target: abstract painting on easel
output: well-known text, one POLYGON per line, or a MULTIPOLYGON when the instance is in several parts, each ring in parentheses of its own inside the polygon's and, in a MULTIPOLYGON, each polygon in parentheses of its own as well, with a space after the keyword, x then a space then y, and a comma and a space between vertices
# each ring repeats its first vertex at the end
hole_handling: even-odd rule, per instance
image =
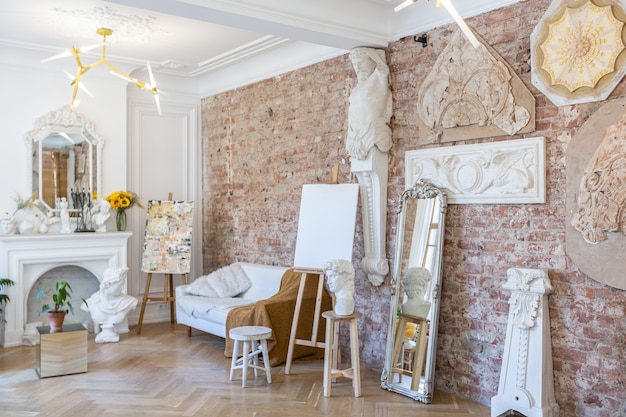
POLYGON ((150 200, 147 207, 147 214, 142 265, 142 272, 155 273, 188 274, 190 269, 192 234, 193 214, 194 202, 150 200))

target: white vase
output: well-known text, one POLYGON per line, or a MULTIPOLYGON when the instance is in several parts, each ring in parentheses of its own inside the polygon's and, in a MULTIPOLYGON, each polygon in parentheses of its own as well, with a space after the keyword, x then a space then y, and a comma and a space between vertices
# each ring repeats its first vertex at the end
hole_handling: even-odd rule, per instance
POLYGON ((33 228, 33 224, 25 220, 19 224, 19 230, 20 234, 27 234, 31 233, 33 228))
POLYGON ((39 228, 38 230, 40 234, 46 234, 48 232, 48 228, 47 224, 43 221, 40 224, 39 228))

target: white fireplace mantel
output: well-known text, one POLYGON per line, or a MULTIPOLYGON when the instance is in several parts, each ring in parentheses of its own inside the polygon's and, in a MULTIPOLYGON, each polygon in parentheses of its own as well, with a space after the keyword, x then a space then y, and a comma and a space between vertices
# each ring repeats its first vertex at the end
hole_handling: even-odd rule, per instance
POLYGON ((5 277, 14 281, 16 285, 4 288, 11 301, 4 307, 6 319, 4 345, 6 347, 21 345, 26 319, 26 301, 33 284, 46 272, 57 267, 71 265, 81 267, 92 273, 101 281, 104 271, 109 267, 127 266, 127 244, 132 232, 107 232, 100 233, 44 234, 12 235, 0 236, 0 277, 5 277))

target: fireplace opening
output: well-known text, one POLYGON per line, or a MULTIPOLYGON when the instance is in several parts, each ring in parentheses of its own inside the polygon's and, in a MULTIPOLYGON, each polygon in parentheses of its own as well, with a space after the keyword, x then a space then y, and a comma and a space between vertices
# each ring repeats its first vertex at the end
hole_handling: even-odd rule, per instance
POLYGON ((44 304, 52 305, 52 300, 50 295, 43 295, 37 301, 36 297, 41 288, 45 290, 53 289, 57 281, 66 281, 72 287, 72 293, 70 301, 74 309, 74 315, 70 314, 66 315, 65 324, 76 323, 88 323, 90 320, 90 314, 81 309, 82 299, 86 299, 99 289, 99 280, 94 274, 82 267, 70 265, 66 265, 53 268, 47 271, 38 278, 33 284, 27 297, 26 304, 27 308, 26 315, 26 324, 40 322, 45 326, 49 324, 46 313, 41 313, 41 309, 44 304))

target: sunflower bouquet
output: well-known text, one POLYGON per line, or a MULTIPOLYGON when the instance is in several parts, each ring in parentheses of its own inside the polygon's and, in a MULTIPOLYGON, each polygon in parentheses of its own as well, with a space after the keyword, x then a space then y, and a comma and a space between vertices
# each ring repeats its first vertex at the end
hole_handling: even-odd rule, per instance
POLYGON ((105 199, 110 205, 112 209, 116 210, 116 226, 118 231, 122 231, 126 230, 126 209, 136 206, 143 208, 139 200, 139 198, 136 193, 125 191, 115 191, 105 198, 105 199))

